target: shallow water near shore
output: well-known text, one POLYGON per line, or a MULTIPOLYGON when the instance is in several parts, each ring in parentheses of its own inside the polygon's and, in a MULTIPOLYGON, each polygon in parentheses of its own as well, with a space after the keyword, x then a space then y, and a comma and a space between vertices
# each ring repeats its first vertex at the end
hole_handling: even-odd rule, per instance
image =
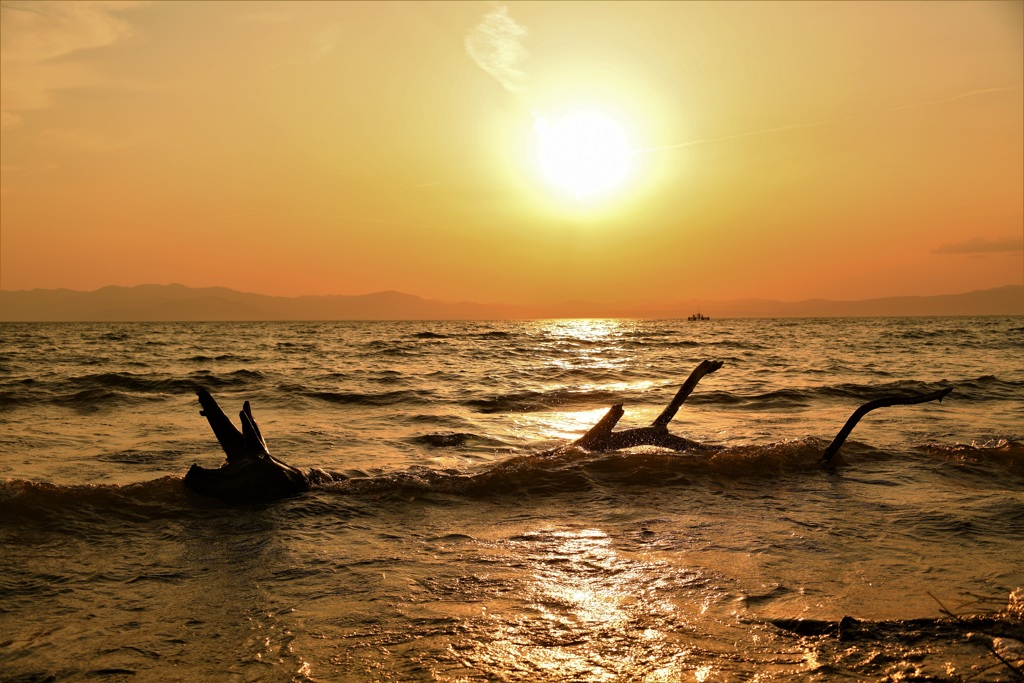
POLYGON ((1024 594, 1024 321, 1020 318, 786 320, 127 324, 4 324, 0 334, 0 671, 10 680, 413 681, 1011 680, 1024 655, 1024 594), (248 399, 273 454, 294 466, 342 472, 351 478, 275 504, 233 507, 184 491, 180 479, 193 461, 213 468, 224 458, 194 398, 198 387, 208 388, 232 417, 248 399), (714 453, 677 453, 651 448, 537 458, 537 454, 581 435, 615 403, 626 404, 620 428, 650 424, 700 359, 723 359, 724 368, 704 378, 669 428, 676 434, 725 447, 714 453), (831 466, 818 464, 821 451, 857 405, 881 396, 927 391, 954 386, 943 402, 881 409, 864 418, 831 466))

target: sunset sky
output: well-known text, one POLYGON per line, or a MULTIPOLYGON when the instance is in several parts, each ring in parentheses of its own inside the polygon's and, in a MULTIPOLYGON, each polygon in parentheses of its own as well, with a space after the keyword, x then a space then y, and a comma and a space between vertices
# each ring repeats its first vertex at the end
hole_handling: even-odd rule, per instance
POLYGON ((1024 283, 1024 2, 489 3, 3 2, 2 7, 0 287, 95 289, 109 284, 178 283, 280 295, 351 294, 396 290, 444 300, 541 304, 576 299, 604 302, 761 297, 787 300, 942 294, 1024 283))

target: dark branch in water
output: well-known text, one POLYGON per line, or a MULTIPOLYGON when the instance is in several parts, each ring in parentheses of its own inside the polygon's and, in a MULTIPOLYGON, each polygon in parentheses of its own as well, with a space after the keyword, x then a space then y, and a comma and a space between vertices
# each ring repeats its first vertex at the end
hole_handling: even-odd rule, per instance
POLYGON ((624 411, 622 404, 615 404, 597 424, 593 427, 582 437, 576 440, 574 444, 580 447, 590 450, 596 450, 600 448, 600 444, 604 443, 611 437, 612 431, 625 412, 624 411))
MULTIPOLYGON (((569 445, 594 451, 609 451, 639 446, 656 446, 678 450, 711 450, 715 448, 668 433, 668 425, 702 378, 722 367, 723 362, 716 360, 704 360, 691 373, 672 400, 650 426, 612 432, 624 412, 621 404, 614 405, 602 419, 585 434, 569 445)), ((561 448, 553 452, 561 452, 561 448)))
MULTIPOLYGON (((308 475, 271 456, 260 430, 252 415, 250 404, 246 401, 239 415, 242 427, 240 432, 230 421, 210 394, 202 388, 197 393, 203 409, 200 414, 205 416, 227 456, 226 462, 218 469, 207 469, 194 464, 184 478, 184 484, 194 491, 230 502, 257 502, 275 500, 310 490, 311 482, 336 479, 322 471, 313 469, 308 475)), ((654 446, 680 451, 718 451, 720 446, 702 444, 670 433, 668 425, 704 376, 715 372, 723 366, 722 360, 703 360, 693 371, 661 414, 647 427, 613 431, 624 413, 622 404, 616 404, 584 435, 572 443, 539 455, 547 456, 563 453, 572 448, 580 448, 592 451, 611 451, 640 446, 654 446)), ((908 405, 943 399, 953 388, 946 388, 933 393, 911 396, 888 397, 868 402, 856 410, 822 455, 822 462, 828 462, 837 452, 861 418, 874 409, 896 405, 908 405)))
POLYGON ((887 397, 868 402, 858 408, 851 416, 846 423, 823 453, 821 462, 828 462, 838 451, 859 421, 869 412, 878 408, 900 405, 909 405, 933 401, 940 401, 953 390, 952 386, 929 394, 907 396, 887 397))
POLYGON ((684 402, 705 375, 715 372, 723 366, 723 362, 716 360, 704 360, 693 370, 688 378, 681 387, 674 398, 659 416, 652 423, 651 427, 666 429, 668 424, 674 417, 684 402))
POLYGON ((236 427, 231 422, 211 395, 204 389, 200 389, 197 393, 202 409, 200 415, 206 417, 215 435, 225 452, 228 464, 244 458, 248 449, 246 440, 236 427))
MULTIPOLYGON (((706 445, 668 433, 667 426, 703 377, 720 369, 724 363, 716 360, 705 360, 696 367, 671 401, 649 427, 612 431, 624 413, 621 403, 614 405, 602 419, 585 434, 569 445, 595 451, 608 451, 645 445, 662 447, 677 450, 715 450, 715 446, 706 445)), ((897 405, 909 405, 942 399, 952 391, 952 386, 932 393, 920 395, 886 397, 866 403, 856 410, 823 453, 821 461, 828 462, 838 451, 859 421, 869 412, 879 408, 897 405)), ((561 453, 564 447, 546 454, 561 453)))
POLYGON ((993 655, 1004 665, 1017 675, 1017 681, 1024 679, 1024 671, 1020 668, 1006 659, 1001 655, 999 653, 992 644, 985 642, 985 646, 989 651, 993 655))
MULTIPOLYGON (((949 609, 931 592, 925 591, 937 604, 942 618, 871 621, 845 616, 839 621, 799 618, 785 618, 767 619, 768 623, 786 632, 805 637, 830 638, 848 642, 865 641, 904 640, 909 632, 914 634, 914 641, 927 638, 979 643, 1000 662, 979 670, 967 678, 957 677, 956 680, 964 681, 1002 666, 1012 672, 1014 681, 1024 680, 1024 674, 1018 662, 1010 661, 996 649, 995 640, 1002 638, 1018 641, 1022 637, 1020 618, 999 608, 960 613, 949 609)), ((992 601, 989 597, 975 595, 976 600, 969 604, 992 601)))

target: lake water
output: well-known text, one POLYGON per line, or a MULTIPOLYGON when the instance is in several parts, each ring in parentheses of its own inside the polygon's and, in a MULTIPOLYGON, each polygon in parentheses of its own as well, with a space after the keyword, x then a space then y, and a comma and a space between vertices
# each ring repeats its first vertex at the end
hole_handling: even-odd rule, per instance
POLYGON ((454 681, 1013 680, 1024 654, 1024 318, 961 318, 768 320, 127 324, 3 324, 0 340, 0 680, 454 681), (224 458, 193 394, 200 386, 209 389, 231 417, 248 399, 273 455, 295 466, 341 472, 350 478, 271 505, 232 506, 185 491, 181 478, 193 462, 215 468, 224 458), (649 425, 694 366, 707 357, 725 361, 724 368, 704 378, 670 426, 674 433, 724 448, 713 453, 679 453, 649 447, 605 453, 571 449, 549 458, 538 454, 579 437, 615 403, 625 403, 620 428, 649 425), (818 464, 821 451, 857 405, 882 396, 930 391, 955 387, 943 402, 881 409, 865 418, 830 466, 818 464))

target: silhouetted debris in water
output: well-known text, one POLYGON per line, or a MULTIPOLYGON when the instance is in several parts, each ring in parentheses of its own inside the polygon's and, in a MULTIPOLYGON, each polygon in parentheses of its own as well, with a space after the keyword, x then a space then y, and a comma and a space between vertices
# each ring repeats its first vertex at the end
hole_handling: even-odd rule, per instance
POLYGON ((606 451, 641 446, 656 446, 679 450, 718 450, 717 446, 707 446, 691 440, 671 434, 668 430, 668 425, 702 378, 722 367, 723 362, 716 360, 703 360, 691 373, 672 400, 650 426, 613 432, 614 428, 625 412, 621 404, 614 405, 602 419, 582 437, 575 441, 570 445, 594 451, 606 451))
POLYGON ((204 388, 196 392, 203 409, 199 414, 206 417, 226 454, 226 461, 219 469, 209 469, 193 464, 184 478, 185 486, 201 494, 216 497, 231 503, 265 502, 292 496, 309 490, 309 479, 303 472, 280 461, 270 455, 261 433, 251 413, 249 402, 245 401, 240 416, 243 429, 242 433, 233 425, 210 394, 204 388))
MULTIPOLYGON (((703 377, 720 369, 724 363, 718 360, 703 360, 691 373, 672 400, 650 426, 613 432, 614 428, 625 412, 621 404, 613 405, 601 420, 584 435, 569 445, 549 451, 546 456, 563 452, 568 448, 576 447, 594 451, 607 451, 640 446, 655 446, 680 451, 703 451, 720 450, 718 446, 702 444, 670 433, 667 426, 703 377)), ((883 397, 864 404, 855 411, 822 454, 822 462, 828 462, 838 451, 859 421, 869 412, 878 408, 900 405, 908 405, 941 400, 953 390, 951 386, 938 391, 925 394, 883 397)))
MULTIPOLYGON (((206 389, 197 392, 203 411, 227 456, 226 464, 215 470, 193 465, 185 476, 184 484, 194 491, 230 502, 264 502, 295 495, 309 490, 311 482, 320 483, 327 477, 334 482, 348 477, 332 478, 330 474, 315 469, 308 475, 271 456, 251 413, 249 402, 245 402, 240 415, 242 431, 238 431, 206 389)), ((549 457, 576 448, 592 451, 611 451, 642 446, 654 446, 679 451, 708 452, 722 450, 720 446, 704 444, 669 433, 668 425, 704 376, 716 372, 724 365, 720 360, 703 360, 691 373, 670 402, 650 426, 613 431, 624 412, 622 404, 615 404, 597 424, 572 443, 541 454, 549 457)), ((895 405, 908 405, 943 399, 953 389, 949 387, 929 394, 885 397, 865 403, 855 411, 822 455, 822 462, 828 462, 836 453, 862 417, 872 410, 895 405)), ((467 433, 439 432, 418 437, 418 441, 432 447, 456 447, 464 445, 472 435, 467 433)))
MULTIPOLYGON (((944 617, 901 620, 859 620, 847 615, 838 621, 795 618, 772 619, 767 622, 783 631, 803 637, 816 639, 823 644, 833 639, 847 652, 863 651, 866 644, 898 653, 907 647, 921 648, 940 643, 957 643, 984 648, 996 661, 989 668, 974 673, 1000 669, 1011 678, 1002 680, 1024 681, 1024 614, 1020 608, 1020 590, 1011 593, 1009 605, 979 614, 955 614, 929 593, 938 604, 944 617)), ((967 680, 971 678, 956 677, 949 673, 943 680, 967 680)))
MULTIPOLYGON (((858 620, 848 616, 839 621, 829 621, 809 619, 775 619, 768 622, 782 630, 803 637, 818 639, 824 645, 827 640, 834 639, 845 652, 863 652, 866 646, 893 652, 891 659, 897 660, 903 657, 900 653, 908 647, 919 649, 946 643, 960 643, 969 647, 974 644, 988 652, 995 660, 990 669, 1000 668, 1012 677, 1006 680, 1024 681, 1024 625, 1020 620, 1005 616, 983 616, 945 617, 934 619, 893 620, 877 621, 858 620)), ((947 680, 968 680, 964 678, 943 678, 947 680)), ((917 680, 937 680, 926 676, 917 680)))
POLYGON ((933 401, 940 401, 953 390, 952 386, 941 390, 927 394, 907 396, 887 397, 868 402, 859 407, 851 416, 830 444, 824 451, 822 455, 822 462, 828 462, 837 452, 858 422, 869 412, 878 408, 900 405, 909 405, 933 401))

